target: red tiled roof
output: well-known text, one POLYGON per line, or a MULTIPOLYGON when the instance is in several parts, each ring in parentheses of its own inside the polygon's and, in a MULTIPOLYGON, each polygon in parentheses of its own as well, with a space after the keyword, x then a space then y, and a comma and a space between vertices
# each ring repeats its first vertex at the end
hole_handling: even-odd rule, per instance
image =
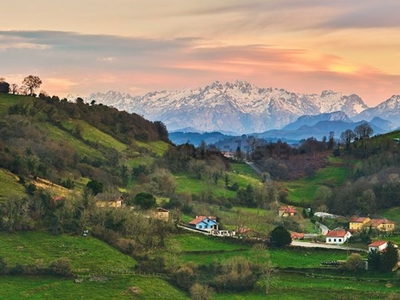
POLYGON ((377 241, 373 242, 367 246, 370 247, 378 247, 385 244, 386 242, 387 244, 387 241, 379 240, 377 241))
POLYGON ((205 219, 207 218, 211 220, 216 221, 216 217, 212 216, 207 217, 205 216, 196 216, 196 218, 192 220, 189 224, 194 225, 196 225, 201 222, 205 219))
POLYGON ((284 212, 289 213, 297 213, 297 210, 292 206, 282 206, 277 210, 281 211, 283 210, 284 212))
POLYGON ((394 224, 394 222, 386 219, 372 219, 370 222, 372 226, 378 226, 382 224, 394 224))
POLYGON ((351 217, 349 221, 355 223, 362 223, 368 218, 364 217, 352 216, 354 217, 351 217))
POLYGON ((303 239, 305 235, 304 233, 293 232, 289 233, 291 234, 291 238, 294 239, 303 239))
POLYGON ((344 237, 347 233, 347 231, 345 230, 332 230, 327 233, 326 237, 344 237))

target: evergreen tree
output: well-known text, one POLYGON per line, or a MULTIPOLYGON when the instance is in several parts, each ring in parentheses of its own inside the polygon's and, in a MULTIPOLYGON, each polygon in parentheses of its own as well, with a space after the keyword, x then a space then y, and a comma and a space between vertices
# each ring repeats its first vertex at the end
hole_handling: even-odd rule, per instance
POLYGON ((381 260, 380 269, 385 272, 390 272, 397 263, 398 261, 398 254, 397 250, 392 242, 388 242, 387 248, 385 250, 382 254, 381 256, 381 260))
POLYGON ((292 241, 291 236, 288 230, 287 230, 282 226, 277 226, 276 228, 271 231, 269 242, 270 240, 271 245, 278 248, 282 248, 286 246, 291 244, 292 241))

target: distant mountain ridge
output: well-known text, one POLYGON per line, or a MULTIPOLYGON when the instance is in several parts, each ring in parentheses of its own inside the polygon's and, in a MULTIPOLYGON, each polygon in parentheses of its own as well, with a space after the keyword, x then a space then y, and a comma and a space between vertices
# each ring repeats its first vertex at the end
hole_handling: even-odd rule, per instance
POLYGON ((271 88, 260 88, 244 81, 237 80, 236 82, 227 82, 223 84, 217 81, 203 88, 192 89, 188 88, 177 91, 160 91, 149 93, 143 96, 135 96, 111 91, 106 93, 96 93, 84 98, 85 102, 95 101, 122 110, 139 114, 150 120, 160 120, 166 125, 169 131, 175 131, 189 127, 196 131, 209 132, 217 131, 224 132, 233 132, 238 134, 260 132, 264 132, 268 130, 281 128, 295 121, 300 117, 306 115, 319 115, 325 113, 342 112, 350 118, 356 117, 363 111, 369 108, 360 97, 354 94, 346 95, 336 92, 327 90, 319 94, 305 94, 289 92, 283 89, 271 88))

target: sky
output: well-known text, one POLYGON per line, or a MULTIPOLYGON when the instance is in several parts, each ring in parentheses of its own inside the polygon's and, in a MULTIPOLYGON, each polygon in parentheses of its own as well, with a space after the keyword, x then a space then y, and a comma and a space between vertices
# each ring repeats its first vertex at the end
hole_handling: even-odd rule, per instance
POLYGON ((86 96, 93 92, 106 92, 111 90, 139 95, 158 90, 175 90, 202 87, 216 81, 222 82, 244 80, 262 88, 283 88, 291 92, 302 93, 320 93, 324 90, 332 90, 346 94, 358 94, 368 106, 375 106, 400 91, 400 0, 377 1, 373 0, 354 1, 344 0, 244 0, 167 0, 106 0, 34 0, 14 0, 8 2, 0 18, 0 76, 10 83, 21 84, 24 77, 31 75, 39 76, 43 82, 41 89, 52 95, 64 97, 68 94, 86 96))

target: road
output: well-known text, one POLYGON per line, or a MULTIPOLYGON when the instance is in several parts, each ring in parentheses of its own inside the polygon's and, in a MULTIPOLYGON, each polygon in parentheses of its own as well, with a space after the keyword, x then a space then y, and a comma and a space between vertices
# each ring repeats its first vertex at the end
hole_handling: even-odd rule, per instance
POLYGON ((318 222, 315 222, 315 224, 319 226, 321 230, 321 234, 324 235, 325 235, 329 232, 329 228, 326 226, 318 222))
POLYGON ((309 248, 317 248, 334 249, 345 250, 356 251, 360 251, 367 252, 367 250, 365 249, 356 248, 345 246, 339 245, 335 245, 320 243, 315 243, 299 241, 292 241, 291 245, 294 246, 304 247, 309 248))

